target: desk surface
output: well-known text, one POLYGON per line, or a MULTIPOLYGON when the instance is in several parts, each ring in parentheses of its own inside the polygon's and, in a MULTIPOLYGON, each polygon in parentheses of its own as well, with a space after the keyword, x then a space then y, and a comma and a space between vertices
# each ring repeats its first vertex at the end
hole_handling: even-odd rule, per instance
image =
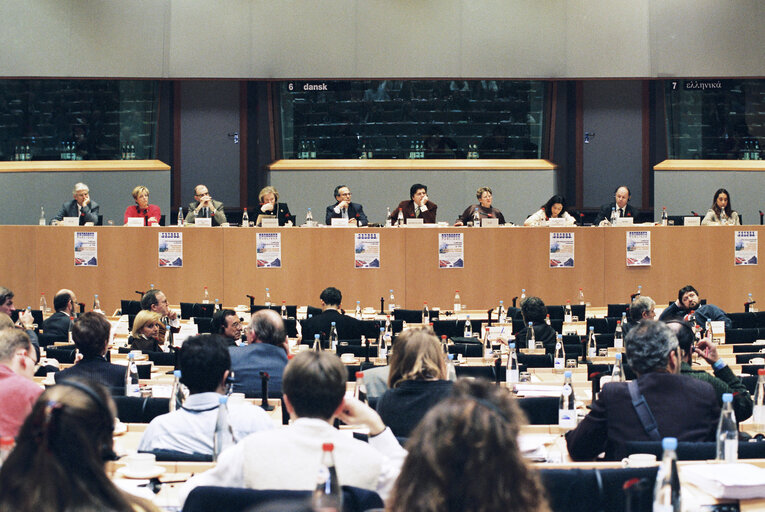
POLYGON ((555 170, 557 165, 547 160, 541 159, 365 159, 284 159, 275 161, 267 167, 272 171, 295 170, 311 171, 344 170, 484 170, 501 170, 505 171, 520 170, 555 170))
POLYGON ((60 161, 10 161, 0 162, 0 172, 38 172, 42 171, 49 172, 53 171, 66 172, 111 171, 136 171, 159 170, 165 171, 170 170, 170 166, 158 160, 64 160, 60 161))

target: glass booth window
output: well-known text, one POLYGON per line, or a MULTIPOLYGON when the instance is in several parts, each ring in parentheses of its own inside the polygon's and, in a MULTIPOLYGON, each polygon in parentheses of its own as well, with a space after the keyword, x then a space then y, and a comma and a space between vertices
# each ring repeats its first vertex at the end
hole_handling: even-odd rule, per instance
POLYGON ((367 80, 363 81, 303 81, 279 82, 277 98, 280 114, 281 158, 291 159, 300 158, 352 159, 359 158, 541 158, 547 120, 544 115, 548 93, 547 83, 540 81, 450 80, 367 80))
POLYGON ((765 142, 765 80, 750 79, 728 80, 666 80, 665 86, 668 157, 672 159, 763 159, 762 149, 765 142))
POLYGON ((152 80, 109 80, 9 79, 0 81, 0 160, 86 160, 155 159, 159 92, 159 83, 152 80))

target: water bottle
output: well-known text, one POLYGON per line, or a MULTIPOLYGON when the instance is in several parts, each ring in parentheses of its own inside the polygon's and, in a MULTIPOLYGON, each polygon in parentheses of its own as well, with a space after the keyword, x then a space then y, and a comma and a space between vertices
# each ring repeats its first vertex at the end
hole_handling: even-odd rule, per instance
POLYGON ((128 362, 125 379, 125 396, 132 397, 139 397, 141 396, 139 384, 139 376, 133 353, 128 353, 128 362))
POLYGON ((387 227, 391 227, 392 225, 392 221, 391 216, 390 207, 387 207, 386 212, 386 217, 385 226, 387 227))
POLYGON ((95 294, 94 297, 93 308, 91 309, 95 312, 102 313, 102 311, 98 294, 95 294))
POLYGON ((463 335, 465 338, 469 338, 473 336, 472 326, 469 315, 467 315, 466 320, 464 326, 464 330, 463 335))
POLYGON ((41 293, 40 302, 40 310, 42 313, 46 313, 49 311, 48 308, 46 297, 44 292, 41 293))
POLYGON ((624 347, 624 338, 623 334, 622 321, 618 319, 614 334, 614 348, 620 349, 624 347))
POLYGON ((661 225, 663 226, 667 226, 668 224, 668 220, 667 213, 665 205, 662 210, 661 219, 661 225))
POLYGON ((208 288, 209 287, 205 286, 203 292, 203 298, 202 303, 205 304, 209 304, 210 302, 210 298, 208 288))
POLYGON ((39 219, 39 222, 38 222, 40 226, 45 226, 46 224, 46 220, 45 216, 44 207, 41 206, 41 211, 39 219))
POLYGON ((242 224, 241 222, 242 227, 249 227, 249 216, 246 208, 245 207, 242 216, 242 224))
POLYGON ((476 207, 473 213, 473 226, 476 227, 480 227, 481 225, 481 220, 479 211, 477 207, 476 207))
POLYGON ((737 461, 738 457, 738 428, 732 404, 733 397, 732 393, 723 393, 722 398, 723 404, 717 429, 716 440, 717 444, 716 459, 728 463, 733 463, 737 461))
POLYGON ((551 322, 550 315, 546 313, 545 322, 546 325, 551 327, 551 322))
POLYGON ((218 414, 215 427, 213 445, 213 459, 216 463, 220 454, 227 448, 234 445, 236 442, 231 424, 228 417, 227 396, 221 395, 218 400, 219 400, 218 414))
POLYGON ((356 371, 355 374, 356 379, 354 387, 354 397, 363 403, 367 403, 367 393, 365 384, 363 379, 364 375, 362 371, 356 371))
POLYGON ((323 443, 321 461, 317 478, 317 485, 312 497, 312 510, 326 512, 342 512, 343 504, 342 490, 338 479, 333 456, 334 445, 331 443, 323 443))
POLYGON ((362 310, 360 305, 360 301, 357 300, 356 302, 355 313, 355 318, 359 320, 363 319, 362 318, 362 310))
POLYGON ((519 306, 526 298, 526 292, 525 288, 523 288, 520 297, 520 302, 519 306))
POLYGON ((283 300, 282 302, 281 309, 281 317, 284 319, 288 318, 287 313, 286 301, 283 300))
POLYGON ((385 335, 385 328, 380 327, 380 331, 378 339, 378 349, 379 356, 382 360, 387 357, 387 343, 385 335))
POLYGON ((402 226, 404 222, 403 212, 400 208, 398 213, 397 220, 397 226, 402 226))
POLYGON ((332 321, 331 325, 329 337, 329 345, 331 351, 336 352, 338 344, 338 335, 336 326, 336 322, 332 321))
POLYGON ((184 223, 183 208, 179 207, 178 211, 177 222, 177 227, 183 227, 184 223))
POLYGON ((315 334, 314 337, 314 341, 312 349, 316 352, 321 352, 322 350, 322 346, 319 334, 315 334))
POLYGON ((760 431, 765 428, 765 369, 761 368, 758 371, 758 379, 755 390, 754 397, 753 417, 753 421, 757 430, 760 431))
POLYGON ((429 310, 427 302, 423 302, 422 315, 422 324, 427 325, 430 323, 430 317, 429 310))
POLYGON ((386 340, 387 343, 391 343, 393 335, 392 330, 392 325, 390 317, 390 315, 387 315, 385 324, 384 329, 384 336, 386 340))
POLYGON ((611 382, 624 382, 625 378, 622 360, 622 354, 618 352, 615 356, 615 363, 611 375, 611 382))
POLYGON ((271 304, 271 297, 269 288, 266 288, 265 292, 265 296, 264 305, 268 308, 270 308, 271 304))
POLYGON ((184 385, 180 382, 181 374, 181 370, 174 370, 173 375, 173 381, 169 404, 169 410, 172 412, 181 408, 185 399, 185 394, 183 389, 184 385))
POLYGON ((506 370, 506 382, 510 384, 519 382, 519 369, 515 343, 510 343, 507 363, 506 370))
POLYGON ((667 437, 662 440, 663 456, 657 472, 656 481, 654 491, 653 512, 682 512, 681 488, 677 466, 677 458, 675 450, 677 449, 677 439, 672 437, 667 437))
POLYGON ((535 333, 533 328, 533 324, 532 322, 528 322, 527 337, 527 350, 531 350, 535 349, 536 342, 535 337, 535 333))
POLYGON ((565 350, 562 339, 562 334, 556 334, 556 342, 554 354, 554 370, 558 372, 565 370, 565 350))
POLYGON ((498 321, 501 325, 507 322, 507 311, 505 307, 504 308, 504 304, 503 300, 500 300, 498 310, 498 321))
POLYGON ((575 397, 572 382, 572 375, 571 371, 565 371, 564 376, 564 383, 562 388, 559 402, 558 421, 559 428, 564 429, 572 429, 576 427, 577 419, 575 405, 575 397))
POLYGON ((564 311, 564 321, 565 323, 569 323, 573 321, 573 315, 570 300, 567 300, 566 303, 564 311))
POLYGON ((457 313, 461 311, 461 300, 459 292, 459 290, 456 290, 455 292, 453 306, 453 310, 456 314, 457 313))
POLYGON ((582 288, 579 288, 579 295, 578 293, 579 303, 580 305, 584 305, 586 304, 585 299, 582 288))
POLYGON ((616 208, 617 207, 612 207, 612 209, 610 217, 610 222, 612 226, 616 224, 617 215, 616 208))
POLYGON ((587 357, 592 358, 596 357, 597 353, 597 347, 594 330, 594 326, 590 326, 589 331, 587 345, 587 357))
POLYGON ((312 226, 313 224, 313 217, 311 208, 308 208, 306 214, 305 221, 305 225, 308 226, 312 226))
POLYGON ((390 314, 392 315, 395 309, 395 301, 394 292, 391 288, 389 291, 390 295, 389 296, 389 300, 388 309, 390 314))
POLYGON ((748 303, 747 301, 748 307, 748 312, 757 312, 757 308, 753 305, 757 302, 753 299, 753 294, 749 292, 748 297, 748 303))
POLYGON ((485 360, 491 360, 494 356, 494 352, 492 344, 490 340, 490 329, 487 325, 484 332, 484 341, 483 339, 484 349, 483 356, 485 360))
POLYGON ((222 305, 220 303, 218 298, 215 298, 214 301, 214 311, 218 311, 222 309, 222 305))

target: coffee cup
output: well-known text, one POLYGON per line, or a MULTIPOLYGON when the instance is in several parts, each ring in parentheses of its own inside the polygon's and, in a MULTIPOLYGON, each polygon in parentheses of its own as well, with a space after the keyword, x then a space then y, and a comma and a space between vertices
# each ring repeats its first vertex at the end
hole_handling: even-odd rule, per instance
POLYGON ((126 467, 127 471, 134 474, 146 474, 154 470, 156 461, 155 455, 150 453, 135 453, 125 457, 126 467))
POLYGON ((630 455, 622 460, 622 465, 629 468, 646 467, 655 465, 657 460, 656 456, 653 454, 639 453, 635 453, 630 455))

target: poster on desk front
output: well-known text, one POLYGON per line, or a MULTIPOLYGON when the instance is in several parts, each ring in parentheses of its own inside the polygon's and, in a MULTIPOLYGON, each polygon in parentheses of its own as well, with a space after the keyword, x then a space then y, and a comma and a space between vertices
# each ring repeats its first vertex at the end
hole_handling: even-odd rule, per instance
POLYGON ((550 268, 573 268, 575 263, 574 255, 575 253, 575 238, 573 232, 550 232, 549 256, 550 268))
POLYGON ((626 264, 628 267, 643 266, 651 266, 651 231, 626 231, 626 264))
POLYGON ((758 265, 758 231, 735 231, 734 248, 734 266, 749 265, 758 265))
POLYGON ((158 257, 159 267, 164 268, 179 268, 183 266, 183 234, 180 230, 175 232, 158 232, 158 257))
POLYGON ((354 233, 354 267, 358 269, 367 268, 380 268, 380 238, 379 233, 354 233))
POLYGON ((439 233, 438 254, 439 268, 464 268, 464 244, 463 233, 439 233))
POLYGON ((256 254, 257 268, 281 268, 282 264, 281 244, 281 233, 257 233, 256 242, 256 254))
POLYGON ((74 266, 98 266, 97 252, 97 232, 76 232, 74 234, 74 266))

